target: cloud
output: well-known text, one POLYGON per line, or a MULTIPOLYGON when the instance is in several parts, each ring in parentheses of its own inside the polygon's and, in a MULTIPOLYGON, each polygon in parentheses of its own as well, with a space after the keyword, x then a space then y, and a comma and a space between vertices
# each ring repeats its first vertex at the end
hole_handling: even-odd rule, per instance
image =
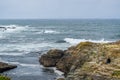
POLYGON ((0 2, 0 9, 1 15, 0 13, 0 18, 120 18, 120 9, 119 11, 120 4, 120 0, 2 0, 0 2))

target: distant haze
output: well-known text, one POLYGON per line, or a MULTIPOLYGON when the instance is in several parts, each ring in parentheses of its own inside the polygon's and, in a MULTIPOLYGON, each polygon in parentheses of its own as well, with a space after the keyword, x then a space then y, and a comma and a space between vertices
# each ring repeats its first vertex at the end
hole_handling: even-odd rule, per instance
POLYGON ((72 18, 70 19, 78 18, 76 19, 87 18, 120 18, 120 0, 0 0, 0 19, 67 19, 72 18))

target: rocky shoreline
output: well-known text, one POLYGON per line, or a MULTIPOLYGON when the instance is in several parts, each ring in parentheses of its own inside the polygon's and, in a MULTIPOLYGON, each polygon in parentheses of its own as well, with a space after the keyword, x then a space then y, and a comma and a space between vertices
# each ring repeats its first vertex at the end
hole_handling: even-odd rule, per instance
POLYGON ((12 65, 7 63, 0 62, 0 73, 4 73, 2 72, 10 70, 16 68, 18 67, 16 65, 12 65))
MULTIPOLYGON (((9 70, 16 68, 18 67, 16 65, 12 65, 7 63, 0 62, 0 73, 2 73, 9 70)), ((0 75, 0 80, 12 80, 10 78, 4 75, 0 75)))
POLYGON ((59 70, 63 72, 64 72, 65 78, 66 79, 61 78, 57 80, 120 80, 120 41, 116 41, 118 42, 108 43, 98 43, 86 42, 82 42, 75 46, 73 46, 64 51, 56 49, 52 49, 45 54, 44 54, 40 57, 39 61, 43 66, 48 67, 55 67, 59 70))

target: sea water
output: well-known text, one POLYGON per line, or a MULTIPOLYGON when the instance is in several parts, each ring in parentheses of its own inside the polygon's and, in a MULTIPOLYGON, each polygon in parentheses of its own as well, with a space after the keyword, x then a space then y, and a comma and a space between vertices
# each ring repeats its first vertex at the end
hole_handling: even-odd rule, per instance
POLYGON ((5 72, 3 73, 6 74, 12 78, 12 80, 55 80, 56 77, 61 77, 62 75, 62 73, 58 71, 57 72, 55 68, 46 68, 39 64, 39 57, 50 49, 54 49, 55 48, 64 50, 73 45, 75 45, 81 42, 89 41, 99 43, 106 43, 115 41, 120 40, 120 20, 118 19, 80 19, 74 20, 76 19, 66 20, 52 20, 48 19, 42 20, 36 19, 38 20, 34 20, 30 19, 32 20, 0 20, 0 48, 0 61, 1 61, 17 65, 18 67, 15 69, 5 72))

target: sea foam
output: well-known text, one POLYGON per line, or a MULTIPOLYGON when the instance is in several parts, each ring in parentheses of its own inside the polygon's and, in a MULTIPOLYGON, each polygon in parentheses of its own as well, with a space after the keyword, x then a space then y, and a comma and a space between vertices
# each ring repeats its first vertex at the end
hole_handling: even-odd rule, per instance
POLYGON ((108 41, 103 39, 105 38, 98 40, 94 40, 90 39, 86 40, 88 39, 79 39, 69 38, 65 38, 64 40, 69 43, 73 45, 77 44, 81 42, 86 42, 86 41, 98 43, 105 43, 114 42, 112 41, 108 41))
POLYGON ((52 34, 53 32, 53 34, 60 33, 54 30, 44 30, 44 33, 46 33, 52 34))
POLYGON ((12 24, 14 25, 0 25, 0 27, 2 27, 0 30, 0 32, 5 32, 3 33, 8 32, 9 32, 9 33, 17 31, 17 32, 27 29, 25 28, 29 26, 24 26, 16 25, 12 24))

